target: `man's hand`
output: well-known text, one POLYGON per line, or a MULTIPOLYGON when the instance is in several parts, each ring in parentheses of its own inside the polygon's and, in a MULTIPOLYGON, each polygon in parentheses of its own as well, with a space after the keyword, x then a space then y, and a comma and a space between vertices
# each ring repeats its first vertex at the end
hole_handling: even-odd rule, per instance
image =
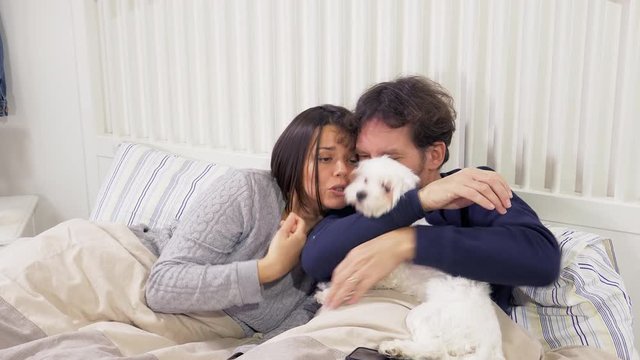
POLYGON ((414 256, 416 237, 415 228, 408 227, 395 230, 377 237, 352 249, 341 263, 334 269, 329 292, 324 303, 330 308, 338 308, 342 303, 354 304, 376 283, 391 273, 397 266, 403 262, 412 260, 414 256))
POLYGON ((418 193, 423 209, 426 211, 441 209, 459 209, 470 205, 476 203, 486 209, 491 210, 495 210, 504 215, 511 206, 512 192, 507 182, 497 173, 493 171, 473 168, 465 168, 455 173, 432 182, 420 189, 418 193))

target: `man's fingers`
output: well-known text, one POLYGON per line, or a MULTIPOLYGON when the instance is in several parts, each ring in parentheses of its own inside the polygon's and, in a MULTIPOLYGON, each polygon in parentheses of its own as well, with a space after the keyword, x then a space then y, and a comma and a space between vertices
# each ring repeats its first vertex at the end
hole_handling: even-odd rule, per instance
MULTIPOLYGON (((352 297, 346 302, 349 304, 354 304, 358 302, 364 295, 375 283, 372 279, 367 277, 361 278, 358 277, 359 281, 355 287, 352 297)), ((355 275, 356 277, 359 275, 355 275)))
POLYGON ((487 183, 492 189, 495 194, 499 197, 504 208, 511 208, 511 202, 510 200, 513 196, 512 190, 506 181, 499 175, 495 174, 493 178, 487 181, 487 183))
POLYGON ((327 303, 330 308, 336 308, 340 306, 345 300, 349 300, 352 295, 352 290, 348 289, 348 285, 344 283, 336 285, 332 284, 330 289, 330 293, 327 299, 327 303))
POLYGON ((476 169, 480 172, 474 173, 474 179, 482 182, 488 184, 492 188, 494 192, 500 199, 503 206, 508 209, 511 205, 510 199, 514 196, 513 195, 511 188, 504 178, 497 173, 492 171, 476 169))
POLYGON ((465 198, 479 205, 488 210, 495 210, 496 206, 477 190, 469 186, 466 185, 457 191, 457 195, 461 197, 465 198))
MULTIPOLYGON (((327 295, 326 302, 330 308, 336 307, 333 304, 335 299, 337 298, 337 293, 342 290, 342 285, 345 279, 345 268, 348 267, 347 259, 345 258, 334 270, 332 274, 331 282, 331 286, 327 295)), ((339 306, 339 303, 336 305, 339 306)))
POLYGON ((356 262, 351 257, 347 256, 336 268, 333 273, 331 281, 331 287, 328 294, 326 303, 328 304, 330 308, 334 308, 338 307, 343 303, 351 299, 354 295, 355 288, 360 281, 360 279, 357 273, 357 269, 353 264, 356 262))
MULTIPOLYGON (((350 276, 342 283, 336 287, 334 296, 330 306, 332 308, 336 308, 345 303, 352 304, 357 302, 367 289, 368 288, 362 288, 363 281, 357 273, 350 276)), ((334 288, 333 284, 331 288, 334 288)))
POLYGON ((513 198, 513 193, 510 185, 504 179, 500 177, 501 183, 503 186, 503 187, 508 194, 510 199, 513 198))
POLYGON ((508 183, 501 178, 498 182, 492 185, 493 190, 499 197, 502 201, 503 206, 506 208, 511 208, 511 199, 513 195, 512 191, 508 183))
POLYGON ((506 214, 506 209, 502 201, 494 191, 492 187, 486 183, 477 181, 475 181, 466 185, 475 190, 491 203, 500 214, 506 214))
POLYGON ((351 266, 351 258, 349 253, 338 265, 334 270, 332 274, 331 283, 332 281, 332 286, 336 284, 342 284, 346 279, 350 273, 348 271, 351 266))

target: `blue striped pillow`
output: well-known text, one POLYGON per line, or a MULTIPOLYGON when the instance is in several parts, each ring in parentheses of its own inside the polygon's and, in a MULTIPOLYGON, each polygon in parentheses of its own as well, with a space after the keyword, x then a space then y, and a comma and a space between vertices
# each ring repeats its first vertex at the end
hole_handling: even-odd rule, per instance
POLYGON ((595 234, 574 231, 566 228, 550 227, 557 239, 562 251, 562 268, 559 279, 553 284, 547 287, 520 287, 514 290, 515 306, 512 311, 511 318, 540 340, 547 350, 568 346, 580 345, 596 347, 615 355, 621 359, 633 359, 635 351, 632 324, 632 305, 623 282, 607 252, 603 239, 595 234))
POLYGON ((187 159, 180 156, 139 144, 129 143, 121 143, 118 148, 110 169, 99 191, 97 200, 90 216, 90 220, 123 223, 128 225, 145 224, 152 228, 160 228, 170 226, 173 221, 180 218, 185 210, 201 190, 207 188, 209 184, 226 171, 228 167, 206 162, 187 159))

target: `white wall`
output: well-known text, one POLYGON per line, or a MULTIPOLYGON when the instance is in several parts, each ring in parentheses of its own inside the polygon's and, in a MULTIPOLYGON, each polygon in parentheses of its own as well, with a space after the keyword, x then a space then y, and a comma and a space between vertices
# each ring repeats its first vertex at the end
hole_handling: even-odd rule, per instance
POLYGON ((72 28, 71 6, 68 0, 0 0, 0 19, 5 58, 5 69, 7 76, 10 115, 6 118, 0 118, 0 195, 37 194, 40 198, 36 215, 36 230, 41 231, 66 219, 88 216, 88 204, 81 119, 79 109, 78 80, 76 73, 76 59, 72 28))

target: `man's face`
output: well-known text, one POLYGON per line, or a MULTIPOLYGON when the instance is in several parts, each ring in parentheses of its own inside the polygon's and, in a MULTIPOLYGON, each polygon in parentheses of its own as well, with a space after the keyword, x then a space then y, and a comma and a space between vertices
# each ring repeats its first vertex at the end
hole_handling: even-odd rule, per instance
POLYGON ((388 126, 379 118, 374 118, 366 123, 361 129, 357 139, 356 150, 361 160, 386 155, 408 167, 421 179, 421 186, 425 185, 432 180, 433 174, 426 168, 426 156, 425 152, 414 145, 411 135, 411 129, 408 125, 400 128, 392 128, 388 126))

